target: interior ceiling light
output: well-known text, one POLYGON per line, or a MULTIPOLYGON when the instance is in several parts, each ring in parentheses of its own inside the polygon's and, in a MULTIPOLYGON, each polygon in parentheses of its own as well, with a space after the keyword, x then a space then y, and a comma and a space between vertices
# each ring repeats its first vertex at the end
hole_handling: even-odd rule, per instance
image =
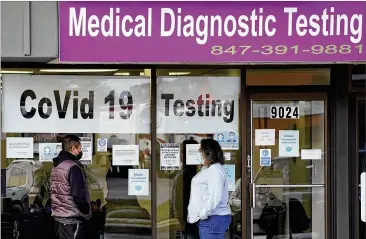
POLYGON ((35 71, 28 71, 12 70, 1 70, 1 72, 0 70, 1 74, 31 74, 35 71))
POLYGON ((61 73, 82 73, 101 72, 114 72, 118 70, 119 69, 41 69, 40 72, 44 72, 61 73))
POLYGON ((128 76, 131 74, 128 72, 117 72, 113 75, 118 76, 128 76))
POLYGON ((188 75, 192 72, 169 72, 169 76, 186 75, 188 75))

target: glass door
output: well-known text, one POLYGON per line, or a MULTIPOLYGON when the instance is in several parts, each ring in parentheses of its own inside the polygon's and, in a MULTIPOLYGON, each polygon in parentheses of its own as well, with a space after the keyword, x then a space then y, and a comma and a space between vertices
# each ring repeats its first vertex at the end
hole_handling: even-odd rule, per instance
POLYGON ((299 238, 318 239, 325 239, 325 192, 326 132, 326 99, 302 99, 298 95, 293 98, 281 96, 282 100, 273 100, 266 97, 252 97, 251 102, 251 176, 251 214, 252 218, 251 229, 252 238, 259 239, 299 238))
POLYGON ((366 238, 366 212, 365 199, 362 197, 365 197, 365 194, 362 195, 363 191, 365 187, 364 185, 366 180, 361 180, 365 177, 366 171, 366 99, 358 99, 357 102, 357 125, 356 125, 358 152, 357 160, 358 168, 358 173, 357 177, 359 180, 360 189, 359 187, 359 198, 358 202, 359 212, 359 238, 366 238), (361 190, 361 186, 363 187, 361 190), (362 200, 364 201, 362 204, 362 200))

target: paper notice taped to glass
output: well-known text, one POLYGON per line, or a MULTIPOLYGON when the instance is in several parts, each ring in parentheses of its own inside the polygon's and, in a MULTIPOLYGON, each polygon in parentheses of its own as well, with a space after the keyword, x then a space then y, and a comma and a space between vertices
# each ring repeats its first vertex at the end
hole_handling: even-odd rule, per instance
POLYGON ((33 159, 34 152, 33 147, 33 137, 7 137, 6 140, 6 158, 24 158, 33 159))
POLYGON ((322 150, 320 149, 302 149, 301 152, 301 159, 304 160, 321 160, 322 158, 322 150))
POLYGON ((299 147, 299 130, 280 130, 279 133, 279 157, 298 157, 300 156, 299 147))
POLYGON ((275 145, 275 129, 255 129, 255 145, 258 146, 271 146, 275 145))
POLYGON ((186 147, 186 165, 201 165, 202 163, 202 159, 200 151, 199 153, 200 144, 187 144, 186 147))
POLYGON ((149 194, 149 169, 129 169, 128 172, 128 195, 144 196, 148 196, 149 194))
POLYGON ((92 164, 93 147, 93 138, 91 137, 80 137, 81 141, 82 157, 79 161, 85 164, 92 164))
POLYGON ((179 170, 180 168, 180 146, 179 144, 171 143, 165 143, 160 145, 160 170, 179 170))
POLYGON ((112 165, 115 166, 135 166, 139 165, 139 145, 113 145, 112 148, 112 165))

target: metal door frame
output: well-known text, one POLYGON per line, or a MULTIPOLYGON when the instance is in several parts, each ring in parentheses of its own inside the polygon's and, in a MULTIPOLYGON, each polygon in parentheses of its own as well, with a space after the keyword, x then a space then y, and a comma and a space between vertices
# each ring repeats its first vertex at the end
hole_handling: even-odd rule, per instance
POLYGON ((248 93, 247 97, 247 116, 250 117, 247 121, 247 130, 246 134, 247 138, 246 148, 247 158, 246 162, 247 170, 246 184, 248 188, 248 201, 246 209, 247 213, 246 214, 248 219, 246 224, 247 226, 247 238, 252 239, 254 238, 253 233, 253 206, 255 199, 255 188, 266 187, 268 189, 269 185, 257 185, 253 183, 252 171, 253 165, 252 161, 253 159, 253 146, 252 142, 253 136, 253 125, 252 108, 253 102, 257 100, 270 101, 298 101, 309 100, 315 101, 317 100, 324 101, 324 135, 324 184, 319 185, 315 184, 310 185, 270 185, 273 188, 310 188, 323 187, 324 191, 325 211, 324 209, 325 226, 324 230, 325 238, 329 238, 328 231, 328 222, 329 220, 328 215, 329 207, 328 182, 329 174, 327 166, 329 158, 328 151, 328 112, 329 110, 327 93, 318 93, 311 92, 307 93, 248 93))

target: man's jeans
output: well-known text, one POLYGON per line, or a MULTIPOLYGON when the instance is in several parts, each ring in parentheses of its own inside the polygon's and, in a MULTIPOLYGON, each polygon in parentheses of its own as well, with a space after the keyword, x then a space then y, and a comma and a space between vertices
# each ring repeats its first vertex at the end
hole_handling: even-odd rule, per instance
POLYGON ((231 221, 231 215, 220 216, 218 215, 214 215, 205 220, 200 220, 197 224, 197 225, 199 229, 200 239, 224 239, 224 233, 226 232, 230 225, 231 221))

